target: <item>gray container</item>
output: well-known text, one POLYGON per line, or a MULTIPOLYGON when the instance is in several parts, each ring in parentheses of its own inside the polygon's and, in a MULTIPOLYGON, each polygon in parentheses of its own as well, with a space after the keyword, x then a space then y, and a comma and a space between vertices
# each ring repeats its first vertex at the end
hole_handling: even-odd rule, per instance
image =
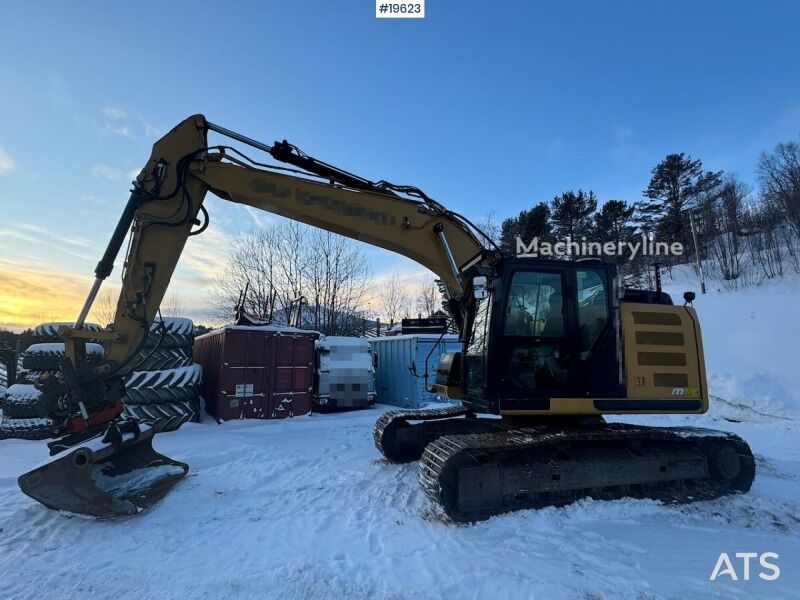
POLYGON ((314 401, 315 408, 320 410, 331 409, 364 408, 375 403, 374 370, 372 348, 365 338, 338 336, 324 336, 316 343, 317 361, 314 401))
POLYGON ((430 402, 441 402, 447 399, 427 391, 424 375, 427 361, 428 385, 432 385, 435 380, 440 353, 460 351, 461 345, 457 335, 412 334, 369 339, 369 342, 376 356, 376 384, 377 402, 409 408, 418 408, 430 402))

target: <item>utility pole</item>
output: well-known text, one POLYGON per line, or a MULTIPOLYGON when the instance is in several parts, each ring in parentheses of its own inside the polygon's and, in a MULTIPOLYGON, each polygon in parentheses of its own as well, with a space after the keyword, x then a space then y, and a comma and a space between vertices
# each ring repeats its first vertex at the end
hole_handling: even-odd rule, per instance
POLYGON ((706 294, 706 290, 705 279, 699 252, 699 250, 693 212, 690 212, 690 224, 693 240, 696 264, 700 276, 701 284, 701 290, 702 294, 706 294))

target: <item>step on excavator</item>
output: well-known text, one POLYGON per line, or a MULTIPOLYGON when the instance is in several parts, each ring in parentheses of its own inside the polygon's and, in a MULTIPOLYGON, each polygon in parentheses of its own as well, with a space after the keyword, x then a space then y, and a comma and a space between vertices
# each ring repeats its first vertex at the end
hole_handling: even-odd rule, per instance
POLYGON ((603 415, 702 414, 709 405, 699 321, 688 294, 686 304, 677 307, 666 293, 627 289, 620 283, 614 264, 608 262, 547 260, 507 255, 466 218, 440 204, 417 187, 368 180, 311 157, 286 141, 264 144, 193 115, 155 142, 150 158, 133 183, 131 195, 96 270, 94 282, 74 325, 60 330, 66 349, 59 373, 38 383, 45 401, 52 403, 60 437, 50 442, 51 460, 19 478, 21 491, 50 508, 102 518, 134 515, 163 497, 187 473, 188 467, 153 450, 153 431, 121 417, 125 393, 123 377, 131 372, 188 238, 202 232, 210 221, 203 203, 207 191, 229 201, 273 213, 402 254, 439 276, 449 312, 460 333, 462 351, 443 355, 430 388, 461 403, 445 408, 386 412, 374 427, 374 443, 389 463, 419 461, 419 479, 426 495, 454 522, 470 522, 513 510, 566 504, 581 498, 652 498, 668 502, 701 500, 749 490, 755 473, 753 455, 744 440, 726 432, 689 427, 655 427, 607 422, 603 415), (82 326, 129 233, 115 320, 105 332, 88 331, 82 326), (85 340, 101 338, 106 350, 103 363, 87 364, 85 340), (209 133, 240 145, 208 145, 209 133))

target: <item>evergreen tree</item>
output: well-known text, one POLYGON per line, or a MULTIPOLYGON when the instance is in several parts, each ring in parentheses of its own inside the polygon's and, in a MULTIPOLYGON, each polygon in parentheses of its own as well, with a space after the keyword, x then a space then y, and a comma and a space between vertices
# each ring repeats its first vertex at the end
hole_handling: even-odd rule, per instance
POLYGON ((633 221, 635 207, 622 200, 608 200, 595 215, 594 232, 593 236, 595 240, 603 242, 617 242, 630 240, 635 235, 635 228, 633 221))
POLYGON ((692 237, 689 227, 688 210, 695 208, 698 198, 719 186, 723 172, 704 171, 701 160, 680 153, 667 155, 652 171, 652 177, 647 189, 643 193, 647 199, 638 204, 639 219, 644 229, 649 233, 655 233, 663 241, 680 242, 687 248, 692 237))
POLYGON ((516 253, 516 237, 521 238, 525 244, 529 244, 532 239, 536 237, 543 241, 549 239, 551 231, 550 208, 546 203, 542 202, 528 210, 521 211, 518 216, 505 219, 501 226, 501 249, 512 254, 516 253))
POLYGON ((578 192, 568 191, 554 198, 551 203, 553 232, 557 238, 564 239, 569 236, 574 241, 580 242, 582 236, 590 237, 592 228, 592 218, 597 206, 597 200, 592 190, 587 193, 580 190, 578 192))
MULTIPOLYGON (((629 205, 623 200, 608 200, 594 216, 594 229, 592 241, 597 241, 602 243, 613 242, 619 246, 619 242, 628 242, 633 238, 636 232, 636 228, 633 223, 633 219, 635 211, 635 206, 629 205)), ((623 252, 617 255, 617 263, 621 265, 624 261, 623 252)))

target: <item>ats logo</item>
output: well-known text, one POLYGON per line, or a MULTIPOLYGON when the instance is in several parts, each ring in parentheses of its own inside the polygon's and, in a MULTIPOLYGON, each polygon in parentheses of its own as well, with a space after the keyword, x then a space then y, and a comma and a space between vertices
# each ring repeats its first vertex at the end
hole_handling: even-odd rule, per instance
POLYGON ((727 553, 723 552, 719 557, 709 580, 714 581, 721 577, 725 576, 729 577, 733 581, 740 581, 739 572, 743 581, 749 581, 751 574, 751 559, 756 559, 760 567, 760 572, 758 572, 758 577, 766 581, 773 581, 779 578, 780 574, 780 569, 777 564, 778 554, 774 552, 766 552, 761 554, 754 552, 739 552, 735 554, 736 559, 741 559, 742 566, 741 571, 737 572, 733 562, 727 553))

